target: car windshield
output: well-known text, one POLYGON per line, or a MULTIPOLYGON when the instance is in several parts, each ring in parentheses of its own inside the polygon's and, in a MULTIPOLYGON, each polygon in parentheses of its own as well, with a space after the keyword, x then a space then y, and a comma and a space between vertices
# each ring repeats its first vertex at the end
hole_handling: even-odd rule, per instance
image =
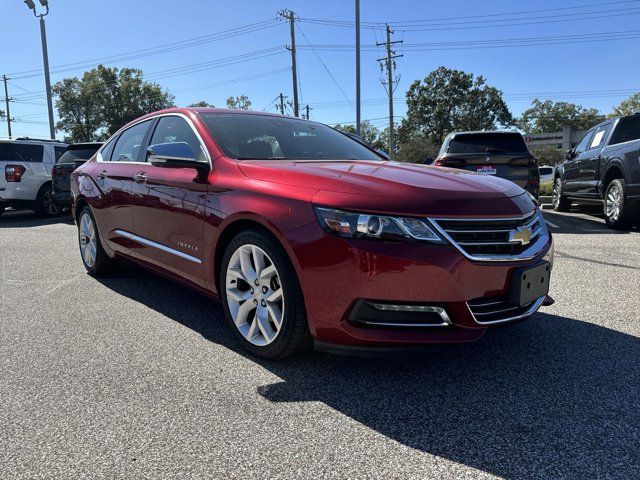
POLYGON ((99 149, 100 145, 93 147, 89 146, 84 148, 70 148, 65 151, 56 163, 60 164, 67 163, 72 163, 78 160, 87 160, 91 158, 96 152, 99 149))
POLYGON ((528 153, 527 147, 521 135, 517 133, 479 133, 475 134, 466 134, 456 135, 451 141, 447 153, 503 153, 528 153))
POLYGON ((312 160, 385 160, 380 155, 346 135, 322 124, 298 119, 265 115, 224 113, 201 113, 200 115, 217 144, 227 156, 238 159, 276 160, 281 159, 312 160))

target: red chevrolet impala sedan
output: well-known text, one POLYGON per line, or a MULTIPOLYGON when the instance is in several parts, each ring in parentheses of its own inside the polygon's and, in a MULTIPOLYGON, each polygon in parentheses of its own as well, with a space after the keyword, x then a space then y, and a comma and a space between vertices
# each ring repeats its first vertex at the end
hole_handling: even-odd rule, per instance
POLYGON ((316 122, 265 113, 208 109, 169 109, 142 117, 122 128, 86 163, 73 173, 72 189, 82 262, 92 276, 106 273, 121 256, 220 299, 230 327, 244 348, 261 357, 280 358, 314 345, 326 349, 386 349, 442 342, 464 342, 479 339, 489 326, 523 321, 551 299, 547 296, 553 256, 552 239, 530 195, 510 181, 458 170, 392 162, 346 135, 316 122))

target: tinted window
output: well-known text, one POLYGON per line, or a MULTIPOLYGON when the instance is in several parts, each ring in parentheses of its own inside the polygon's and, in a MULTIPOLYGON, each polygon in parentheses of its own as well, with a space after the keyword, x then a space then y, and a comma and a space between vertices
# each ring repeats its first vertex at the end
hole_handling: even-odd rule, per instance
POLYGON ((95 154, 99 147, 97 145, 96 147, 84 148, 67 149, 58 160, 56 163, 73 163, 78 160, 88 160, 95 154))
POLYGON ((574 153, 576 155, 578 155, 586 151, 594 132, 594 130, 590 130, 585 135, 576 147, 575 146, 574 153))
POLYGON ((58 163, 59 160, 62 156, 66 150, 66 147, 64 147, 54 146, 55 163, 58 163))
POLYGON ((141 158, 141 149, 142 143, 152 120, 147 120, 131 127, 121 133, 115 144, 111 158, 112 161, 119 161, 132 162, 143 161, 141 158))
POLYGON ((521 135, 516 133, 505 133, 495 134, 480 133, 476 134, 467 134, 457 135, 451 140, 447 152, 451 153, 528 153, 527 147, 521 135))
POLYGON ((611 140, 610 144, 622 143, 629 141, 640 139, 640 115, 635 115, 620 120, 611 140))
POLYGON ((368 160, 384 160, 380 156, 365 146, 349 137, 329 127, 318 123, 295 119, 253 114, 205 113, 201 116, 216 142, 227 156, 240 159, 302 159, 347 160, 357 159, 368 160))
POLYGON ((6 161, 10 160, 10 152, 11 148, 9 143, 0 143, 0 161, 6 161))
POLYGON ((21 144, 16 143, 11 145, 11 155, 10 153, 11 160, 25 162, 43 162, 43 157, 44 149, 43 145, 21 144))
POLYGON ((540 167, 539 170, 540 175, 549 175, 553 173, 553 168, 551 167, 540 167))
POLYGON ((200 142, 193 130, 186 120, 177 116, 168 116, 160 118, 150 141, 150 145, 165 143, 184 142, 188 144, 194 153, 195 159, 201 161, 206 161, 206 158, 202 150, 200 142))

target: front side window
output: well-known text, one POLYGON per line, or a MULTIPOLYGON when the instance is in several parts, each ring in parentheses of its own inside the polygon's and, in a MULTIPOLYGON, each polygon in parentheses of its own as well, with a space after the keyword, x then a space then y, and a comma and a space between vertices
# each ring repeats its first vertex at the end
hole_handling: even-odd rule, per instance
POLYGON ((594 133, 594 129, 587 132, 587 133, 578 144, 574 149, 574 153, 576 156, 586 151, 589 144, 594 133))
POLYGON ((120 162, 136 162, 143 161, 141 158, 141 147, 145 136, 152 120, 147 120, 131 127, 121 133, 116 142, 111 157, 111 161, 120 162))
POLYGON ((43 162, 44 147, 43 145, 23 144, 15 143, 11 145, 11 151, 10 156, 11 160, 15 161, 24 162, 43 162))
POLYGON ((207 161, 198 138, 192 128, 183 117, 175 116, 166 116, 160 118, 151 139, 150 144, 152 145, 164 143, 184 142, 190 146, 194 154, 196 160, 205 162, 207 161))
POLYGON ((283 159, 308 160, 370 160, 381 161, 385 159, 357 141, 327 126, 318 123, 296 119, 254 114, 216 113, 201 113, 200 115, 215 141, 226 156, 238 159, 274 160, 283 159))

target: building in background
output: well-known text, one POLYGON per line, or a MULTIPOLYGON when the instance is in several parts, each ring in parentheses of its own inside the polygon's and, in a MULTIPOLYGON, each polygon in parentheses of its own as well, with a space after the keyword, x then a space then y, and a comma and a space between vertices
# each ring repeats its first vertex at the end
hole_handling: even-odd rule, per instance
POLYGON ((586 130, 577 130, 570 126, 565 126, 562 131, 553 133, 525 134, 524 137, 525 141, 529 147, 553 146, 559 150, 565 151, 576 146, 586 132, 586 130))

